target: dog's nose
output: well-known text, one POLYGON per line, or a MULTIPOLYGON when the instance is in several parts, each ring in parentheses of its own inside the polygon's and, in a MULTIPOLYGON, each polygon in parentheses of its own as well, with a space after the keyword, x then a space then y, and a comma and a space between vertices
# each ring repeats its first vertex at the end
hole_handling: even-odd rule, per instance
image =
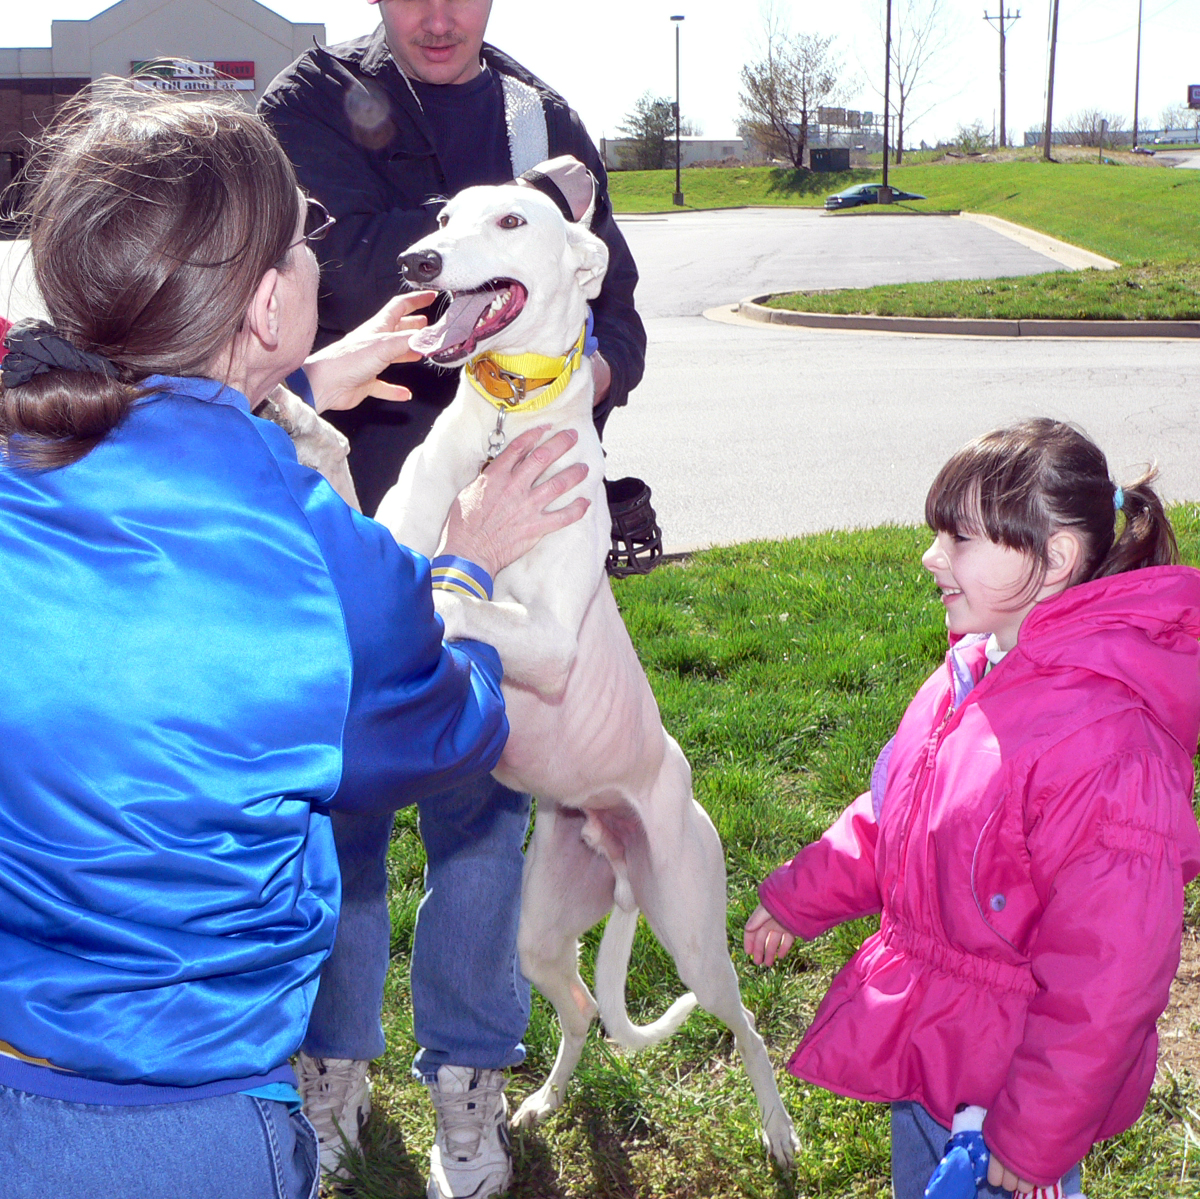
POLYGON ((409 282, 421 284, 429 283, 441 273, 443 266, 442 258, 436 251, 424 250, 418 252, 401 255, 398 260, 402 277, 409 282))

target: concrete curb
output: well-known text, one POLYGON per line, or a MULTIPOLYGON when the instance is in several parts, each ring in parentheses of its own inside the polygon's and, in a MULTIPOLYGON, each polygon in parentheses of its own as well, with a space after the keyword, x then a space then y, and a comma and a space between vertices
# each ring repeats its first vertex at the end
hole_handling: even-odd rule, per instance
POLYGON ((929 318, 808 313, 768 308, 763 304, 771 296, 763 295, 744 300, 734 307, 737 315, 759 323, 829 329, 946 335, 985 336, 989 337, 1150 338, 1184 339, 1200 338, 1200 321, 1009 320, 999 319, 929 318))

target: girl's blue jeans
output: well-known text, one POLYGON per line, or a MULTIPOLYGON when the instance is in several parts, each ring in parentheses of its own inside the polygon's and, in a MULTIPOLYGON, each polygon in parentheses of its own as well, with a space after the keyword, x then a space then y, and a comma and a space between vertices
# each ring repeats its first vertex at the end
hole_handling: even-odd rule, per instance
MULTIPOLYGON (((892 1163, 893 1199, 922 1199, 933 1172, 943 1155, 951 1131, 935 1121, 928 1111, 915 1102, 900 1102, 891 1104, 892 1163)), ((1070 1195, 1080 1192, 1080 1166, 1075 1166, 1063 1177, 1064 1193, 1070 1195)), ((978 1199, 1010 1199, 1013 1192, 984 1185, 978 1189, 978 1199)))
MULTIPOLYGON (((521 1041, 529 1021, 530 987, 519 970, 516 945, 525 839, 529 823, 530 797, 511 791, 484 774, 457 788, 418 802, 419 826, 426 852, 425 893, 418 911, 412 954, 411 983, 415 1036, 419 1049, 413 1069, 430 1079, 443 1064, 495 1069, 519 1064, 526 1054, 521 1041)), ((312 1056, 369 1060, 381 1055, 385 1047, 381 1018, 384 983, 390 956, 390 924, 387 902, 387 855, 394 814, 335 814, 332 821, 342 877, 342 905, 334 950, 324 966, 303 1049, 312 1056)))
POLYGON ((286 1105, 240 1094, 148 1106, 88 1105, 47 1098, 0 1086, 0 1191, 6 1199, 278 1199, 316 1199, 318 1180, 317 1140, 311 1126, 301 1113, 289 1114, 286 1105))

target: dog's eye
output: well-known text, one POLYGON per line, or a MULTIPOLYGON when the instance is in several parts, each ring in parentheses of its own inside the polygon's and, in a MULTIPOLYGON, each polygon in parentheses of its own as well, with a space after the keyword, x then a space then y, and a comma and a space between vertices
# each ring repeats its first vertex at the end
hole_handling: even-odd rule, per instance
POLYGON ((512 230, 523 226, 528 223, 524 218, 516 214, 507 214, 499 219, 498 224, 500 228, 507 230, 512 230))
POLYGON ((438 227, 442 228, 446 227, 449 221, 449 216, 444 212, 438 216, 437 221, 438 227))

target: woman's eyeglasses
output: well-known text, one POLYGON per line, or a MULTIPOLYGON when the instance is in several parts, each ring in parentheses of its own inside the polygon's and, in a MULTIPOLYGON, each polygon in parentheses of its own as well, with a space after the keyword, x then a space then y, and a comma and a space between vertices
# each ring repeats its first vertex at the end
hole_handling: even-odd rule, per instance
POLYGON ((290 245, 289 250, 302 243, 309 244, 322 240, 337 221, 318 200, 307 196, 306 201, 306 211, 304 225, 304 231, 300 239, 290 245))

